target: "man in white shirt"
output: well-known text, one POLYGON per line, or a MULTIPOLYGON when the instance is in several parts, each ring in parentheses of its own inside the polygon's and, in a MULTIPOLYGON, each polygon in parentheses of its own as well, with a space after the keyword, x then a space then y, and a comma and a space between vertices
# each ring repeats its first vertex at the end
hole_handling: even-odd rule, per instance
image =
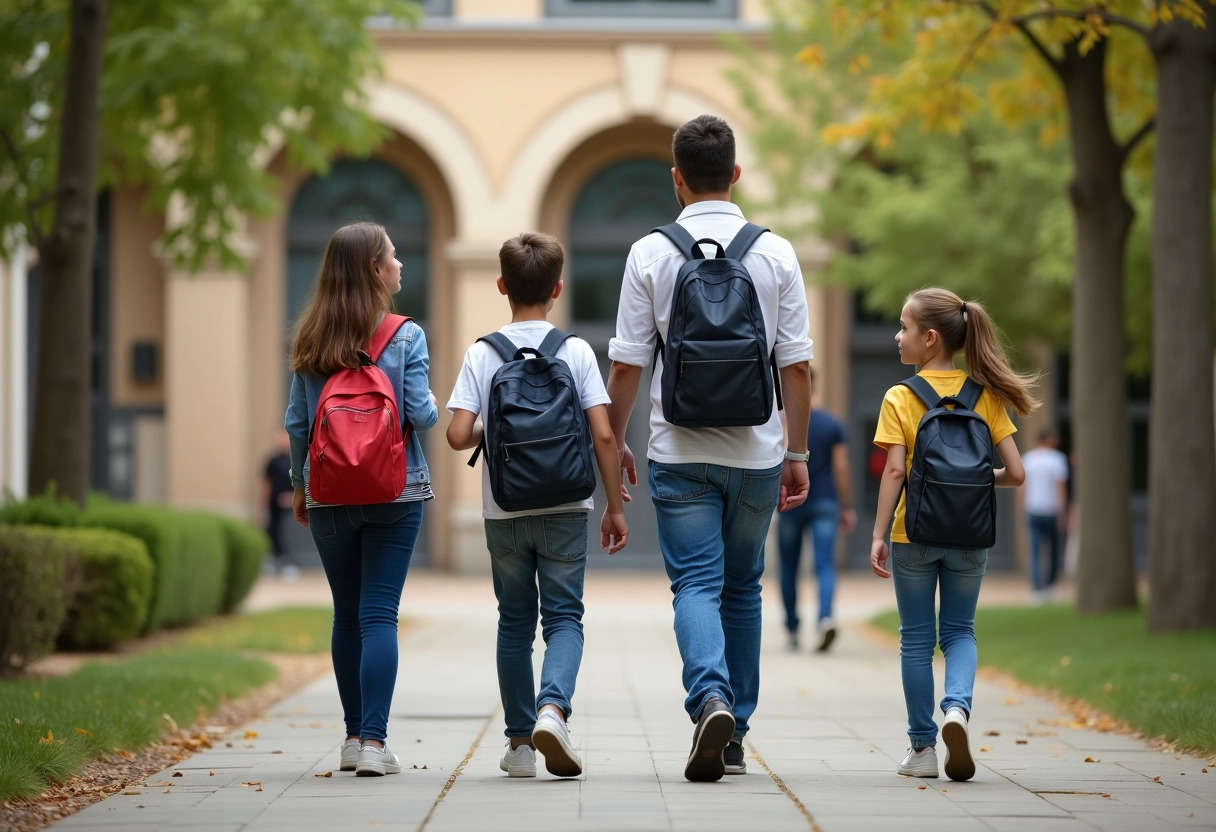
POLYGON ((1053 430, 1041 432, 1037 446, 1024 455, 1025 479, 1024 487, 1019 490, 1028 519, 1030 538, 1030 571, 1035 603, 1046 600, 1059 575, 1063 550, 1062 537, 1066 529, 1068 464, 1066 456, 1057 449, 1058 438, 1053 430), (1045 542, 1048 548, 1048 569, 1044 578, 1040 552, 1045 542))
MULTIPOLYGON (((693 781, 715 781, 725 773, 744 774, 746 767, 741 743, 758 698, 761 627, 760 579, 763 571, 763 547, 773 511, 800 506, 807 494, 806 442, 810 394, 808 361, 813 357, 801 270, 789 241, 765 232, 740 260, 749 272, 763 317, 768 349, 776 358, 790 440, 787 449, 777 408, 765 424, 754 427, 681 428, 664 420, 662 400, 663 361, 657 362, 651 383, 650 437, 647 451, 649 486, 656 513, 660 545, 674 596, 675 631, 683 663, 686 710, 696 726, 684 776, 693 781)), ((637 484, 634 456, 623 440, 644 367, 653 361, 657 338, 667 339, 677 273, 686 260, 674 243, 662 234, 653 233, 634 243, 626 263, 615 336, 610 342, 609 415, 628 482, 637 484)), ((720 118, 704 115, 681 126, 673 136, 673 183, 682 212, 677 220, 696 240, 713 239, 725 248, 747 221, 729 198, 739 174, 731 128, 720 118)))

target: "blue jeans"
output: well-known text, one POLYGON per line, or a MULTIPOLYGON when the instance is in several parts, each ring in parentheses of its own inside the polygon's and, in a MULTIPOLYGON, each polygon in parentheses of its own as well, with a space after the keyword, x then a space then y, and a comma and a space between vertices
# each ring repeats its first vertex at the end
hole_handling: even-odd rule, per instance
POLYGON ((397 676, 398 660, 398 613, 402 590, 421 524, 422 502, 404 502, 353 506, 317 507, 308 511, 310 529, 320 555, 333 598, 334 614, 331 647, 334 668, 348 736, 385 741, 388 715, 397 676))
POLYGON ((933 548, 898 542, 891 545, 892 570, 900 622, 900 649, 903 686, 909 724, 908 733, 912 747, 917 749, 936 744, 938 729, 933 717, 934 682, 932 668, 934 647, 939 640, 945 660, 945 691, 939 706, 943 712, 954 706, 961 706, 970 715, 977 660, 974 620, 979 593, 986 567, 987 550, 964 550, 933 548), (935 610, 935 596, 940 586, 940 617, 935 610))
POLYGON ((764 542, 779 494, 781 467, 753 470, 703 463, 662 463, 648 462, 649 487, 656 513, 659 542, 673 593, 674 628, 683 663, 682 681, 687 692, 684 708, 695 722, 708 698, 718 697, 731 707, 736 722, 734 740, 742 740, 758 701, 761 630, 761 584, 764 542))
POLYGON ((797 606, 797 581, 804 535, 809 526, 813 548, 813 566, 818 588, 818 616, 820 620, 831 617, 836 580, 834 553, 840 508, 838 500, 827 498, 807 503, 779 515, 778 520, 781 589, 786 616, 786 627, 789 632, 797 633, 800 623, 797 606))
POLYGON ((1054 585, 1059 575, 1061 559, 1062 543, 1058 525, 1058 515, 1042 515, 1028 514, 1030 538, 1030 565, 1032 588, 1037 591, 1054 585), (1043 577, 1040 552, 1045 538, 1048 545, 1048 574, 1045 581, 1043 577))
POLYGON ((539 710, 546 704, 557 705, 568 718, 584 645, 582 620, 588 532, 588 512, 577 511, 485 520, 486 539, 491 558, 494 591, 498 602, 497 667, 500 695, 506 722, 505 735, 510 738, 531 737, 539 710), (532 654, 537 624, 538 608, 545 648, 539 696, 534 685, 532 654))

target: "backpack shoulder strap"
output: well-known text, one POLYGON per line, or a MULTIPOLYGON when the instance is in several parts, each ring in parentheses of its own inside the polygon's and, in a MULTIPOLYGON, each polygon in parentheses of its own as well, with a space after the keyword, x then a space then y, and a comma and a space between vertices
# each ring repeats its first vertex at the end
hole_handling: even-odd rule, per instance
POLYGON ((743 257, 761 235, 770 230, 749 222, 743 226, 728 245, 725 252, 725 258, 739 261, 743 257))
POLYGON ((512 361, 518 349, 512 341, 500 332, 495 331, 477 339, 490 344, 502 358, 504 363, 512 361))
POLYGON ((373 335, 367 352, 373 363, 379 360, 382 353, 398 330, 407 322, 414 319, 410 317, 390 313, 385 315, 373 335))
POLYGON ((554 357, 557 351, 566 340, 573 337, 573 333, 565 332, 555 327, 548 332, 537 349, 540 355, 547 357, 554 357))
POLYGON ((701 259, 701 255, 696 250, 697 242, 689 232, 677 222, 672 223, 652 229, 652 233, 657 232, 662 234, 670 239, 688 260, 701 259))
POLYGON ((900 384, 909 388, 919 397, 929 410, 936 408, 942 398, 923 377, 916 375, 900 382, 900 384))
POLYGON ((954 397, 965 407, 969 410, 974 411, 982 394, 984 388, 972 379, 967 376, 959 393, 954 397))

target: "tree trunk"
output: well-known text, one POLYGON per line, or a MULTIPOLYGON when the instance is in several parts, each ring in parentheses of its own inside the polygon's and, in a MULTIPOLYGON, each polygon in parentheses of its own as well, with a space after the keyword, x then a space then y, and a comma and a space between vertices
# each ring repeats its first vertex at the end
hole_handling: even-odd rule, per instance
POLYGON ((1073 287, 1073 322, 1070 402, 1073 444, 1078 456, 1076 498, 1079 502, 1079 551, 1077 608, 1085 614, 1131 607, 1137 604, 1130 513, 1130 480, 1127 442, 1124 323, 1124 267, 1126 242, 1134 211, 1124 192, 1122 178, 1124 154, 1111 133, 1103 73, 1107 41, 1102 40, 1082 56, 1075 44, 1067 49, 1059 70, 1067 101, 1074 171, 1070 189, 1076 232, 1076 271, 1073 287))
POLYGON ((1149 492, 1150 599, 1148 625, 1152 631, 1216 628, 1216 562, 1210 550, 1216 538, 1216 441, 1213 434, 1212 313, 1213 304, 1212 193, 1213 98, 1216 93, 1216 22, 1209 7, 1206 31, 1180 19, 1156 28, 1150 39, 1158 77, 1157 135, 1154 162, 1152 237, 1153 285, 1153 346, 1149 492))
POLYGON ((69 44, 58 161, 58 185, 53 226, 39 246, 41 283, 39 355, 30 468, 30 494, 40 494, 53 482, 60 493, 84 505, 89 483, 89 410, 91 375, 91 341, 92 267, 96 227, 96 187, 99 121, 99 99, 108 0, 72 0, 69 44))

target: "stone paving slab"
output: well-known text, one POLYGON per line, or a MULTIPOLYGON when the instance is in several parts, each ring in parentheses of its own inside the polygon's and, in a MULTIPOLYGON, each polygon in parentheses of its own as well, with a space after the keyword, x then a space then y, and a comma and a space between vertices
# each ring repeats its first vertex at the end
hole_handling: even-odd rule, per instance
MULTIPOLYGON (((495 607, 489 580, 415 574, 408 579, 401 609, 410 620, 403 633, 397 692, 390 715, 389 744, 404 764, 402 775, 363 779, 337 769, 342 719, 333 676, 323 677, 200 754, 148 778, 139 795, 116 795, 60 822, 56 830, 180 830, 220 832, 313 832, 354 829, 466 832, 612 831, 846 832, 876 829, 1009 832, 1216 829, 1216 768, 1197 758, 1159 752, 1128 736, 1076 729, 1055 702, 982 678, 977 682, 972 742, 979 770, 971 783, 901 778, 893 772, 907 745, 896 645, 865 632, 858 622, 893 603, 888 583, 843 579, 840 594, 842 633, 831 654, 786 651, 777 592, 767 587, 761 704, 747 742, 749 774, 712 784, 688 783, 681 774, 692 727, 683 711, 678 657, 671 625, 670 595, 662 574, 591 573, 587 583, 586 645, 571 725, 587 771, 580 779, 560 780, 542 771, 535 780, 507 778, 497 767, 504 742, 494 669, 495 607)), ((990 578, 983 601, 1025 598, 1023 586, 990 578)), ((285 596, 327 602, 323 582, 310 575, 285 596)))

